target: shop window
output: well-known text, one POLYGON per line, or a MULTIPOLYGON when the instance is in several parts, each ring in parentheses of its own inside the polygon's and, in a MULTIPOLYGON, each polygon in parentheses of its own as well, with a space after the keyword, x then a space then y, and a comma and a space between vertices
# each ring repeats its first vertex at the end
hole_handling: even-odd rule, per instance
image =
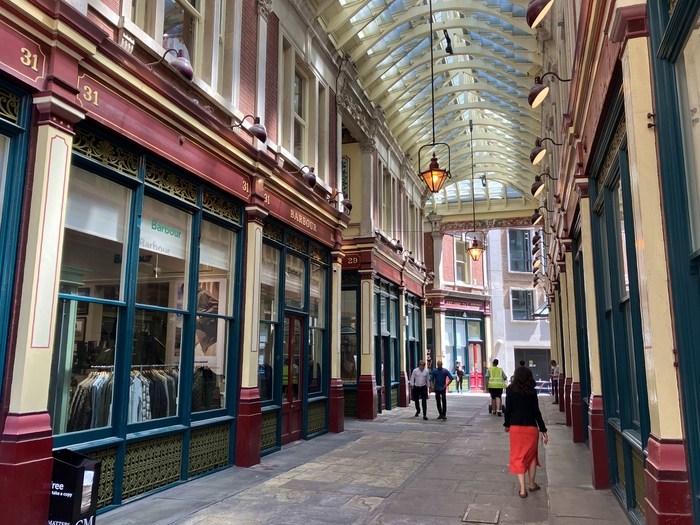
MULTIPOLYGON (((9 159, 9 151, 10 141, 9 137, 0 134, 0 203, 4 201, 7 168, 9 159)), ((2 227, 2 214, 0 214, 0 227, 2 227)))
MULTIPOLYGON (((203 221, 201 230, 198 290, 197 295, 197 315, 195 329, 195 349, 192 412, 211 410, 225 407, 225 394, 228 332, 229 323, 225 316, 231 316, 233 279, 231 273, 235 256, 235 233, 209 221, 203 221)), ((180 339, 181 331, 176 331, 176 337, 180 339)))
POLYGON ((532 290, 511 290, 511 298, 512 320, 534 320, 534 303, 532 290))
POLYGON ((317 106, 316 114, 317 136, 316 146, 317 148, 317 158, 316 162, 317 172, 326 181, 328 181, 329 153, 329 115, 328 111, 329 105, 329 101, 328 88, 319 82, 318 85, 318 95, 316 100, 317 106))
POLYGON ((309 393, 317 393, 322 392, 323 382, 324 358, 323 346, 325 331, 326 290, 327 270, 316 264, 312 264, 310 275, 309 336, 309 347, 307 383, 309 393))
POLYGON ((382 295, 380 298, 380 328, 382 333, 387 333, 389 328, 388 311, 388 297, 382 295))
POLYGON ((165 49, 174 49, 181 51, 195 66, 195 45, 197 34, 198 24, 202 18, 197 0, 132 0, 132 20, 142 30, 165 49))
POLYGON ((259 356, 258 354, 259 366, 258 384, 261 400, 268 401, 274 399, 274 356, 275 340, 278 327, 278 312, 279 304, 278 293, 280 254, 280 250, 268 245, 263 245, 262 256, 260 303, 259 356))
POLYGON ((683 50, 676 62, 680 108, 680 115, 683 138, 684 154, 688 185, 688 199, 690 215, 690 225, 692 237, 692 247, 694 252, 700 251, 700 32, 697 21, 683 50))
POLYGON ((356 385, 358 376, 359 362, 357 339, 357 290, 343 290, 341 296, 341 378, 344 385, 356 385))
POLYGON ((288 307, 303 309, 305 306, 306 272, 304 260, 290 254, 286 254, 285 281, 285 305, 288 307))
POLYGON ((383 230, 388 236, 392 229, 391 218, 391 212, 392 208, 391 201, 391 176, 389 172, 384 169, 380 163, 380 168, 379 173, 382 178, 381 205, 381 214, 382 212, 381 222, 383 230))
POLYGON ((508 230, 509 244, 509 270, 512 272, 532 272, 532 262, 530 240, 530 230, 520 230, 512 229, 508 230))

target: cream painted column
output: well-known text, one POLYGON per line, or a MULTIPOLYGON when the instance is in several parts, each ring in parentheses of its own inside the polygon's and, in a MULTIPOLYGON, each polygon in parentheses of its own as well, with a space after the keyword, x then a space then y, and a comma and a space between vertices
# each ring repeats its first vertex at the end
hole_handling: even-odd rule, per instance
POLYGON ((427 361, 427 314, 426 299, 422 297, 421 302, 420 314, 421 316, 421 355, 419 356, 419 360, 427 361))
POLYGON ((407 337, 406 321, 407 317, 406 310, 406 295, 407 291, 405 287, 400 287, 398 299, 399 319, 398 342, 399 351, 400 355, 399 386, 400 393, 399 398, 399 406, 403 407, 408 406, 409 399, 408 394, 408 381, 409 377, 406 371, 407 367, 407 345, 406 341, 407 337))
MULTIPOLYGON (((261 123, 265 124, 266 98, 267 49, 268 31, 268 26, 267 22, 269 14, 272 12, 273 6, 272 0, 257 0, 258 21, 257 34, 257 53, 256 84, 256 95, 255 100, 256 116, 260 118, 261 123)), ((265 144, 256 140, 259 149, 266 149, 265 144)), ((273 52, 277 52, 276 48, 273 52)))
MULTIPOLYGON (((341 326, 342 304, 342 262, 344 254, 340 249, 335 249, 331 255, 332 260, 331 267, 330 320, 330 372, 331 376, 329 402, 329 431, 334 432, 342 432, 344 428, 344 391, 341 376, 341 326)), ((340 239, 340 233, 336 231, 336 239, 340 239)), ((336 242, 336 248, 340 248, 340 242, 336 242)))
POLYGON ((445 319, 445 311, 442 309, 433 308, 433 342, 434 340, 433 349, 433 367, 436 367, 437 361, 441 360, 444 361, 445 355, 444 341, 445 319))
POLYGON ((660 203, 659 176, 657 169, 656 142, 654 130, 647 127, 647 114, 653 106, 653 95, 649 80, 651 76, 647 38, 636 38, 628 41, 622 61, 632 203, 635 228, 634 232, 639 282, 640 305, 645 356, 651 433, 662 439, 681 439, 683 435, 679 394, 675 365, 671 306, 668 293, 670 288, 664 239, 664 218, 660 203))
POLYGON ((376 315, 376 299, 374 291, 374 271, 360 271, 360 310, 361 314, 360 333, 360 376, 358 387, 357 416, 361 419, 371 419, 376 418, 378 410, 378 402, 376 384, 376 351, 375 347, 376 315))
POLYGON ((584 274, 584 283, 586 310, 587 332, 590 375, 590 388, 591 395, 602 395, 602 383, 600 361, 600 354, 596 307, 595 274, 593 260, 593 248, 590 203, 588 198, 582 198, 580 203, 581 225, 581 235, 583 252, 584 274))
POLYGON ((484 366, 489 367, 494 357, 493 352, 493 334, 492 317, 490 311, 484 314, 484 343, 486 351, 486 363, 484 363, 484 366))
POLYGON ((573 254, 567 251, 565 278, 566 276, 567 300, 567 323, 569 328, 568 341, 568 346, 569 350, 568 354, 571 358, 571 366, 566 369, 570 371, 570 376, 573 382, 579 382, 580 378, 578 354, 577 324, 576 313, 576 302, 574 282, 574 273, 573 254))
MULTIPOLYGON (((32 189, 18 328, 10 393, 9 414, 46 413, 49 389, 56 314, 62 252, 62 238, 73 136, 68 130, 48 125, 40 125, 37 129, 35 162, 32 170, 34 175, 32 189)), ((35 98, 35 105, 55 105, 74 116, 76 122, 83 116, 50 95, 35 98)))
POLYGON ((360 237, 373 237, 375 228, 374 215, 375 217, 374 187, 380 182, 376 180, 375 165, 375 157, 376 147, 374 139, 360 139, 361 158, 362 198, 361 202, 360 237))

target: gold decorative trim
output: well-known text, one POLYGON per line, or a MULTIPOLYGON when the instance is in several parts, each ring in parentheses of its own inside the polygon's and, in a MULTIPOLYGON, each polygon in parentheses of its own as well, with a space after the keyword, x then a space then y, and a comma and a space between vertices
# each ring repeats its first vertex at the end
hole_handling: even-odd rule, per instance
POLYGON ((241 211, 240 207, 206 191, 203 191, 202 200, 202 208, 220 217, 240 225, 241 215, 241 211))
POLYGON ((306 254, 308 249, 308 243, 300 238, 289 233, 288 232, 286 246, 299 252, 306 254))
POLYGON ((265 223, 263 227, 263 236, 281 243, 283 242, 283 231, 281 227, 276 226, 269 223, 265 223))
POLYGON ((359 283, 359 279, 357 274, 355 273, 349 273, 343 272, 341 280, 341 284, 346 285, 354 284, 358 284, 359 283))
POLYGON ((272 411, 262 414, 261 435, 261 452, 274 447, 277 445, 277 411, 272 411))
POLYGON ((326 430, 326 409, 325 411, 326 403, 324 402, 308 404, 307 425, 307 435, 311 435, 326 430))
POLYGON ((220 425, 195 429, 191 431, 190 439, 189 454, 188 476, 192 477, 227 465, 229 461, 230 425, 228 423, 220 425))
POLYGON ((311 253, 311 258, 325 264, 328 262, 328 255, 327 251, 320 247, 312 243, 310 251, 311 253))
POLYGON ((179 481, 181 477, 182 447, 182 435, 178 434, 144 441, 127 444, 124 465, 122 496, 124 500, 149 492, 156 489, 179 481))
POLYGON ((615 160, 622 142, 626 134, 626 122, 624 114, 612 139, 602 167, 600 172, 598 175, 598 189, 601 190, 604 184, 610 169, 615 160))
POLYGON ((104 508, 113 504, 114 496, 115 470, 116 466, 117 448, 111 448, 92 452, 86 452, 87 456, 93 459, 101 462, 100 483, 99 481, 97 508, 98 510, 104 508))
POLYGON ((139 157, 135 154, 128 151, 79 128, 78 128, 73 139, 73 150, 103 165, 134 177, 138 176, 139 157))
POLYGON ((4 118, 16 124, 19 122, 20 103, 20 98, 19 96, 4 89, 0 88, 0 117, 4 118))
POLYGON ((672 15, 675 9, 677 2, 677 0, 669 0, 669 14, 672 15))
POLYGON ((193 204, 197 204, 197 186, 151 163, 147 163, 146 170, 146 183, 176 197, 193 204))

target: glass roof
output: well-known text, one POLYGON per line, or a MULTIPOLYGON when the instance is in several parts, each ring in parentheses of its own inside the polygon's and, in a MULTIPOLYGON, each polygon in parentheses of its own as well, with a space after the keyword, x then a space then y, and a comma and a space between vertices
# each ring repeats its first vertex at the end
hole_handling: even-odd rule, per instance
MULTIPOLYGON (((540 129, 540 112, 532 110, 526 101, 534 77, 541 70, 541 57, 534 34, 525 21, 527 0, 432 0, 433 24, 433 75, 431 69, 430 4, 425 0, 307 0, 315 10, 319 20, 341 55, 350 57, 358 72, 358 80, 372 102, 384 112, 387 126, 402 149, 412 157, 415 169, 426 166, 433 149, 424 147, 418 159, 420 147, 445 141, 450 147, 452 178, 443 192, 434 196, 434 203, 458 204, 471 201, 471 152, 474 148, 475 201, 519 199, 528 206, 533 201, 529 189, 536 173, 529 161, 529 154, 540 129), (477 181, 483 175, 487 176, 485 186, 477 181), (473 135, 469 130, 469 120, 473 120, 473 135), (452 54, 446 51, 449 37, 452 54)), ((447 158, 441 159, 438 151, 441 167, 447 167, 447 158)))

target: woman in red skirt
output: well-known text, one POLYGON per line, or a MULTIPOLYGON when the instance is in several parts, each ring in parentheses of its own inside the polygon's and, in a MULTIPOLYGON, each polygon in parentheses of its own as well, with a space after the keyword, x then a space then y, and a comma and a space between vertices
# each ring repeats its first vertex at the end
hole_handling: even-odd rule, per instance
POLYGON ((539 431, 545 445, 548 441, 547 431, 539 407, 534 378, 529 368, 525 367, 520 367, 516 369, 512 382, 506 390, 507 397, 506 402, 504 427, 510 436, 510 472, 517 475, 520 487, 519 494, 521 498, 527 497, 528 493, 525 483, 525 473, 529 472, 529 492, 539 491, 540 487, 535 481, 536 469, 540 464, 538 458, 538 451, 539 431))

